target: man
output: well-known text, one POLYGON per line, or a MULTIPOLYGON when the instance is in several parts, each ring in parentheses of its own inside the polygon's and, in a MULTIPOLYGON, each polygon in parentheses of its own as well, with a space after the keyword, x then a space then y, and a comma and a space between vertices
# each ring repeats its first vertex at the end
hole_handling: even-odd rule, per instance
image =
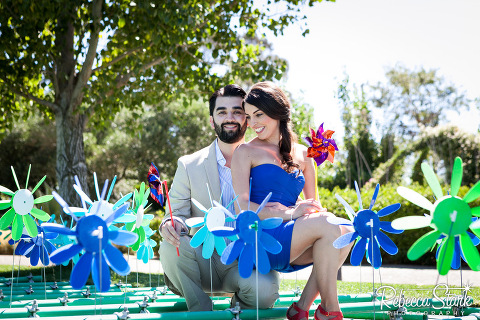
MULTIPOLYGON (((228 85, 213 93, 209 101, 210 113, 210 123, 216 132, 217 138, 211 145, 190 155, 179 158, 177 169, 170 192, 170 197, 174 219, 173 226, 168 214, 159 228, 164 240, 160 247, 160 258, 165 274, 165 282, 172 291, 184 297, 189 311, 205 311, 212 310, 212 303, 208 294, 212 285, 214 292, 233 293, 232 306, 238 302, 242 308, 256 308, 256 288, 255 273, 248 279, 240 278, 237 262, 224 266, 215 250, 210 261, 201 257, 202 246, 193 249, 189 243, 191 238, 188 234, 188 229, 184 222, 187 218, 204 216, 203 212, 191 203, 191 198, 197 200, 206 208, 212 207, 208 189, 210 189, 212 199, 218 200, 222 196, 221 203, 226 206, 235 197, 231 181, 230 165, 233 153, 237 146, 243 143, 247 125, 242 103, 246 93, 239 85, 228 85), (180 256, 177 256, 176 248, 179 248, 180 256)), ((259 274, 259 308, 271 308, 278 297, 279 278, 275 270, 266 275, 259 274)), ((228 210, 234 213, 233 204, 228 210)))

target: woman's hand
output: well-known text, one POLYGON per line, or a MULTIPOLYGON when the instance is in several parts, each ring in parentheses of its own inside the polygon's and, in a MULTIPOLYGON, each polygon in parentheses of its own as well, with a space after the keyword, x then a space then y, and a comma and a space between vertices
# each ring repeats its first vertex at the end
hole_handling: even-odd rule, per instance
POLYGON ((326 212, 327 210, 328 209, 322 207, 319 201, 313 200, 315 199, 308 199, 304 200, 298 201, 294 207, 288 210, 287 209, 287 214, 290 214, 292 219, 295 219, 307 214, 309 214, 315 212, 326 212))
POLYGON ((287 207, 279 202, 270 202, 266 204, 265 208, 272 212, 276 212, 274 216, 282 217, 284 221, 292 220, 301 217, 301 216, 315 212, 325 212, 328 210, 322 207, 319 201, 312 199, 298 201, 295 205, 291 207, 287 207))

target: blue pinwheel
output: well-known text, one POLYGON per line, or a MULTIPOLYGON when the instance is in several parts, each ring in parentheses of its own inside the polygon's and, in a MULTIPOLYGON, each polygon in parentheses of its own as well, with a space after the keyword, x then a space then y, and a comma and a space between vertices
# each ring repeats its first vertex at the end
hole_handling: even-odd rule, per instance
POLYGON ((270 192, 255 212, 249 210, 241 212, 236 218, 236 224, 235 228, 229 227, 222 227, 212 230, 212 233, 218 236, 231 236, 238 235, 239 239, 229 244, 225 249, 221 257, 221 262, 227 265, 230 264, 239 257, 238 264, 240 276, 244 278, 250 277, 254 264, 260 273, 265 274, 269 272, 271 267, 267 252, 274 254, 278 254, 282 249, 281 244, 273 237, 262 230, 267 229, 272 229, 277 227, 284 221, 277 217, 260 220, 258 214, 266 205, 271 196, 270 192), (256 259, 256 252, 258 255, 258 262, 256 259))
POLYGON ((224 237, 213 235, 212 230, 224 227, 226 221, 234 221, 235 217, 224 207, 216 201, 214 201, 215 206, 207 210, 203 205, 193 198, 191 200, 195 206, 197 206, 205 215, 202 217, 195 217, 187 219, 185 222, 189 227, 194 228, 201 227, 191 239, 190 244, 193 248, 196 248, 203 244, 202 251, 202 257, 205 259, 210 259, 215 249, 220 256, 226 248, 226 243, 224 237))
MULTIPOLYGON (((455 243, 451 267, 456 270, 460 268, 461 260, 466 261, 464 262, 468 263, 461 249, 460 240, 460 239, 457 235, 455 238, 455 243)), ((438 260, 440 249, 442 246, 446 238, 446 236, 442 235, 441 235, 439 239, 441 241, 437 241, 439 244, 436 251, 436 259, 438 260)), ((480 243, 480 239, 472 233, 471 233, 467 231, 468 236, 470 237, 474 246, 476 246, 480 243)), ((471 222, 474 222, 479 219, 477 217, 473 217, 471 222)))
POLYGON ((360 265, 366 250, 367 252, 367 261, 376 269, 380 267, 382 263, 380 248, 381 246, 388 254, 393 255, 397 253, 398 249, 394 242, 380 230, 396 234, 404 232, 402 230, 394 229, 389 221, 380 221, 380 217, 386 216, 398 210, 402 206, 398 203, 390 205, 377 212, 371 211, 374 205, 378 195, 380 184, 376 186, 370 205, 368 209, 363 209, 362 201, 357 182, 355 182, 355 186, 359 205, 359 211, 355 212, 352 208, 340 195, 336 194, 336 198, 341 202, 345 209, 350 220, 337 217, 328 217, 327 221, 333 224, 354 226, 355 231, 342 235, 333 242, 334 247, 338 249, 346 246, 358 238, 358 239, 351 253, 350 260, 352 265, 360 265))
MULTIPOLYGON (((108 226, 117 218, 123 214, 128 210, 129 204, 127 203, 120 206, 112 213, 107 216, 109 207, 105 205, 101 202, 94 214, 86 215, 78 219, 70 210, 67 203, 56 193, 51 192, 57 201, 74 219, 78 220, 74 231, 62 225, 51 223, 43 223, 44 231, 55 232, 69 236, 74 236, 77 242, 59 248, 52 253, 50 258, 53 263, 58 264, 70 259, 82 250, 86 251, 85 252, 74 267, 71 274, 70 281, 73 288, 78 289, 82 288, 85 284, 89 276, 91 271, 93 280, 98 291, 105 292, 110 288, 110 274, 109 267, 120 275, 127 275, 130 271, 130 267, 128 263, 124 258, 121 252, 109 242, 112 242, 118 245, 129 245, 136 242, 138 236, 134 233, 122 230, 109 230, 108 226)), ((102 192, 101 201, 106 193, 102 192)))
POLYGON ((40 260, 44 266, 48 266, 50 263, 49 254, 55 250, 54 246, 50 240, 57 237, 58 233, 52 232, 45 232, 43 228, 37 225, 37 235, 33 237, 27 234, 22 234, 20 240, 16 241, 12 239, 9 240, 9 244, 14 245, 12 244, 19 242, 15 250, 15 254, 19 255, 23 255, 30 259, 30 263, 32 266, 36 266, 40 260))
POLYGON ((114 188, 116 180, 116 175, 113 179, 108 192, 105 199, 106 190, 108 186, 108 178, 105 182, 101 194, 100 192, 96 172, 93 173, 94 178, 95 192, 96 190, 97 200, 93 201, 82 189, 79 180, 77 176, 74 177, 76 182, 73 186, 78 195, 79 195, 82 202, 82 207, 67 207, 63 208, 64 212, 68 214, 70 212, 79 217, 86 215, 91 215, 99 213, 105 217, 110 216, 113 212, 115 210, 122 205, 132 197, 133 193, 129 193, 121 198, 114 204, 109 203, 110 198, 114 188))
MULTIPOLYGON (((55 249, 64 246, 69 245, 76 242, 74 238, 75 237, 68 236, 64 234, 58 234, 58 236, 50 241, 54 245, 55 249)), ((72 257, 71 259, 74 265, 77 263, 80 257, 80 253, 72 257)), ((67 222, 63 220, 62 216, 60 214, 61 225, 65 226, 66 228, 67 222)), ((49 219, 48 223, 55 222, 55 215, 52 215, 50 221, 49 219)), ((63 266, 67 266, 69 264, 69 260, 67 260, 62 263, 63 266)), ((76 219, 72 219, 71 221, 71 225, 71 229, 75 220, 76 219)))
POLYGON ((149 262, 148 261, 154 257, 154 254, 153 249, 157 244, 155 240, 149 238, 156 232, 149 227, 145 227, 145 240, 141 243, 137 252, 137 258, 138 260, 142 260, 145 264, 149 262))

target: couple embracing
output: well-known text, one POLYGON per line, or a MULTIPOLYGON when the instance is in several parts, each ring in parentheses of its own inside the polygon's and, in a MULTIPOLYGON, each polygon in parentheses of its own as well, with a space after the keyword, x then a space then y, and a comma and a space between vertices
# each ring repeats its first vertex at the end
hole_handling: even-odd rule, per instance
POLYGON ((190 311, 212 310, 212 303, 208 294, 211 286, 216 293, 232 293, 232 306, 238 302, 242 308, 256 308, 256 289, 255 274, 246 279, 240 277, 237 262, 227 265, 222 263, 218 254, 214 252, 210 261, 202 258, 202 246, 193 249, 189 243, 191 238, 184 220, 191 217, 203 217, 204 213, 191 203, 194 198, 207 208, 211 207, 208 185, 212 193, 211 197, 221 201, 225 206, 238 194, 238 204, 226 209, 238 214, 250 204, 250 210, 255 211, 266 196, 272 191, 270 202, 259 214, 259 218, 280 217, 285 221, 277 228, 266 230, 282 244, 282 252, 269 255, 272 271, 266 275, 259 274, 259 308, 271 308, 278 297, 279 280, 278 272, 291 272, 313 265, 312 272, 299 300, 288 309, 286 317, 294 320, 308 319, 308 310, 320 293, 321 302, 314 314, 315 319, 342 319, 337 296, 336 278, 338 270, 348 255, 350 245, 339 250, 333 247, 332 242, 341 235, 351 231, 345 226, 332 225, 325 220, 330 215, 315 198, 315 171, 313 159, 307 157, 307 148, 296 143, 296 138, 291 126, 291 105, 284 92, 272 82, 261 82, 254 85, 247 93, 238 85, 228 85, 214 92, 209 101, 211 125, 218 137, 211 145, 192 154, 180 158, 170 193, 175 229, 167 216, 159 227, 164 240, 160 248, 160 258, 165 274, 165 282, 172 291, 184 297, 190 311), (247 126, 252 128, 257 136, 245 144, 244 137, 247 126), (302 191, 306 200, 300 200, 299 195, 302 191), (178 258, 176 248, 181 248, 178 258), (249 198, 250 182, 251 177, 251 193, 249 198))

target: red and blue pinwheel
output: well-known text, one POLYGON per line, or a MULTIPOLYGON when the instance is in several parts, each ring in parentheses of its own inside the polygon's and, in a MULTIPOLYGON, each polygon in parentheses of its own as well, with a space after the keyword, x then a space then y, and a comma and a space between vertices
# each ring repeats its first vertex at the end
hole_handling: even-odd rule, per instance
MULTIPOLYGON (((108 226, 116 219, 125 213, 128 209, 130 203, 126 203, 118 207, 110 214, 108 206, 102 205, 105 194, 106 188, 104 187, 101 197, 100 204, 93 214, 88 215, 78 218, 71 212, 68 213, 78 221, 74 231, 62 225, 51 223, 47 223, 41 224, 46 232, 55 232, 66 235, 76 237, 76 243, 60 247, 51 254, 50 259, 53 263, 58 264, 70 259, 82 250, 86 251, 85 252, 74 267, 71 274, 70 281, 73 288, 78 289, 82 288, 85 284, 91 272, 93 280, 97 290, 103 292, 108 291, 110 287, 110 272, 109 267, 120 275, 127 275, 130 271, 130 267, 128 263, 124 258, 122 253, 109 242, 112 242, 118 245, 129 245, 135 243, 138 237, 135 233, 122 230, 109 230, 108 226), (107 216, 103 210, 103 207, 108 214, 107 216)), ((56 193, 52 192, 53 196, 65 210, 70 211, 67 203, 56 193)), ((109 184, 107 180, 105 187, 109 184)))
POLYGON ((334 139, 331 138, 334 132, 335 131, 329 130, 324 131, 322 122, 317 131, 317 132, 310 128, 311 137, 304 138, 304 141, 309 145, 307 156, 313 158, 319 167, 325 160, 329 160, 332 164, 334 160, 335 151, 338 151, 338 149, 334 139))
POLYGON ((158 170, 154 163, 152 162, 148 172, 148 179, 150 190, 150 196, 161 206, 163 206, 164 200, 163 192, 162 187, 162 180, 160 179, 160 175, 158 170))
POLYGON ((238 235, 239 238, 235 241, 230 243, 225 249, 221 257, 221 262, 227 265, 230 264, 239 257, 238 261, 239 273, 241 277, 246 278, 250 277, 254 264, 260 273, 265 274, 269 272, 271 267, 267 252, 274 254, 278 254, 282 249, 281 244, 269 234, 262 231, 265 229, 272 229, 277 227, 284 221, 277 217, 260 220, 258 214, 266 205, 271 196, 270 192, 255 212, 249 210, 241 212, 236 218, 236 224, 235 228, 229 227, 220 227, 211 231, 214 235, 228 237, 238 235), (256 259, 256 248, 258 255, 258 262, 256 259))
POLYGON ((397 253, 398 249, 394 242, 380 230, 396 234, 404 232, 391 227, 391 222, 385 221, 380 221, 379 217, 386 216, 398 210, 402 206, 398 203, 390 205, 377 212, 371 211, 374 205, 381 185, 377 184, 370 205, 368 209, 363 209, 362 201, 357 183, 355 183, 359 205, 359 211, 356 213, 346 201, 336 193, 336 197, 343 205, 350 220, 338 217, 328 217, 327 221, 333 224, 340 225, 349 225, 354 227, 355 231, 342 235, 333 242, 334 247, 338 249, 346 246, 353 241, 358 238, 358 239, 351 253, 350 261, 352 265, 360 265, 366 250, 367 252, 367 261, 376 269, 380 267, 382 263, 380 248, 381 246, 388 254, 393 255, 397 253))

